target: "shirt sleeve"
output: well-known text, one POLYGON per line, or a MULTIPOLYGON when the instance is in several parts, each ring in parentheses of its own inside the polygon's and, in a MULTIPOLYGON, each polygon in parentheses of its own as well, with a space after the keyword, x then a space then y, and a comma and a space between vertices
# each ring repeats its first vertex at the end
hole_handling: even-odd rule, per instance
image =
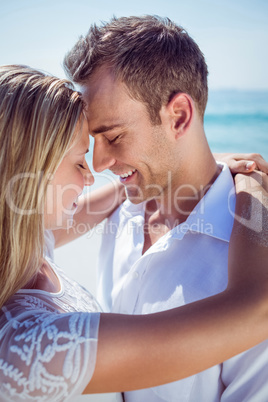
POLYGON ((74 397, 81 394, 91 378, 94 371, 96 359, 99 319, 100 313, 54 313, 41 311, 31 314, 23 312, 19 317, 12 318, 9 310, 4 308, 0 323, 0 401, 62 401, 75 400, 74 397))
POLYGON ((222 372, 222 379, 226 388, 223 393, 221 398, 221 402, 238 402, 236 401, 251 402, 255 401, 262 402, 267 402, 268 398, 268 341, 265 341, 251 349, 223 363, 222 372))

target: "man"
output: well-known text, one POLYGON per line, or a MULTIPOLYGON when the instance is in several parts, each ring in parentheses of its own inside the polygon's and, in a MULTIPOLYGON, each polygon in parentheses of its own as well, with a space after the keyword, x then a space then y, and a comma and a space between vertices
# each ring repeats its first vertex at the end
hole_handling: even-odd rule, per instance
MULTIPOLYGON (((107 222, 100 256, 98 292, 104 309, 108 311, 133 314, 146 314, 182 305, 221 292, 227 285, 228 242, 232 228, 235 194, 232 177, 226 165, 216 163, 207 143, 203 125, 203 120, 207 99, 207 68, 204 57, 197 45, 184 30, 167 19, 146 16, 115 19, 99 28, 93 26, 86 37, 80 39, 65 59, 65 66, 71 78, 80 85, 87 107, 90 132, 94 138, 93 168, 98 172, 109 169, 118 176, 125 186, 128 199, 123 206, 116 210, 107 222)), ((263 343, 253 349, 219 365, 189 378, 159 387, 125 393, 125 400, 138 402, 183 401, 202 402, 227 401, 268 401, 268 343, 263 343)))

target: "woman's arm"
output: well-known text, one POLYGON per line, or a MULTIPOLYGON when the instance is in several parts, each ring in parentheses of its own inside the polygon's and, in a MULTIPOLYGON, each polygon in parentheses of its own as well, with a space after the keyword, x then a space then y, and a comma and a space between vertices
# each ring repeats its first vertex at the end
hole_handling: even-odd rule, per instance
POLYGON ((254 173, 252 177, 237 176, 237 194, 236 217, 230 243, 229 260, 229 277, 227 290, 219 294, 166 312, 140 316, 101 314, 96 368, 91 381, 85 389, 86 393, 123 391, 155 386, 180 379, 208 368, 252 347, 268 338, 268 241, 267 237, 268 211, 268 177, 259 173, 254 173), (251 219, 248 218, 251 211, 251 219))
POLYGON ((126 198, 125 193, 124 186, 118 181, 113 180, 108 184, 97 189, 79 198, 77 213, 74 216, 73 225, 66 229, 53 230, 53 232, 55 239, 55 247, 61 246, 77 238, 86 233, 97 225, 111 214, 126 198))

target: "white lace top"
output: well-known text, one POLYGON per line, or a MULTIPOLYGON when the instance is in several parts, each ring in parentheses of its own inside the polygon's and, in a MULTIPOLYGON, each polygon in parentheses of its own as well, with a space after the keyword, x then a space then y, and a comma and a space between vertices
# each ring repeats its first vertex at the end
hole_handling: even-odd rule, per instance
POLYGON ((49 263, 59 280, 61 289, 57 294, 39 290, 20 290, 6 302, 0 311, 0 401, 60 401, 75 400, 74 397, 81 394, 83 390, 90 380, 95 366, 100 308, 93 296, 78 284, 70 279, 48 258, 49 263))

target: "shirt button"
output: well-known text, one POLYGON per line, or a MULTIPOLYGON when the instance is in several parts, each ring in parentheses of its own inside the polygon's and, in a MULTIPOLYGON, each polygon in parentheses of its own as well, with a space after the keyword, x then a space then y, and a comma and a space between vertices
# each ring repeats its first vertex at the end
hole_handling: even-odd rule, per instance
POLYGON ((136 270, 134 273, 133 271, 133 275, 132 273, 134 279, 138 279, 139 278, 139 274, 136 270))

